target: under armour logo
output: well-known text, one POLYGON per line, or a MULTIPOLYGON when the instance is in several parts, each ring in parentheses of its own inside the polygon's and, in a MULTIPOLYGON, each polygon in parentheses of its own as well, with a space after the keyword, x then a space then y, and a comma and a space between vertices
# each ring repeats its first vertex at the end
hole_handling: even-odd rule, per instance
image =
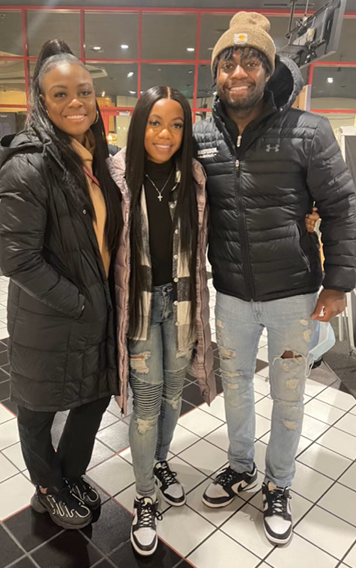
POLYGON ((269 152, 273 151, 275 152, 279 152, 280 150, 280 144, 275 144, 277 145, 273 146, 270 144, 269 143, 266 147, 266 151, 269 152))

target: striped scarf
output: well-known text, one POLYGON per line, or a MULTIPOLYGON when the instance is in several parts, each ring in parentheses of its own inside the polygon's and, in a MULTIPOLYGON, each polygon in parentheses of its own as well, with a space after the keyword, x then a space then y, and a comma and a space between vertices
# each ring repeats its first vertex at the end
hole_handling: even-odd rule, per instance
MULTIPOLYGON (((178 353, 182 352, 192 347, 196 339, 191 337, 191 312, 189 254, 181 250, 180 230, 179 223, 175 230, 173 236, 173 260, 172 281, 176 288, 176 299, 173 306, 174 312, 174 319, 177 331, 177 345, 178 353)), ((141 311, 140 315, 141 323, 139 333, 129 338, 135 340, 147 340, 150 327, 152 299, 152 268, 150 255, 149 238, 149 224, 145 192, 143 187, 141 194, 141 216, 142 238, 141 271, 143 282, 142 298, 140 303, 141 311)), ((171 193, 170 208, 171 217, 174 218, 174 213, 177 203, 178 190, 174 189, 171 193)))

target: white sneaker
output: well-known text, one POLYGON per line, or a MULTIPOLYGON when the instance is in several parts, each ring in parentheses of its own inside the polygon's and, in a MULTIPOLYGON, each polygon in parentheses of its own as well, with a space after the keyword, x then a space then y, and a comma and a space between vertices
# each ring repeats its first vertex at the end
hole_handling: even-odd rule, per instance
POLYGON ((152 497, 136 497, 134 502, 133 519, 131 530, 131 542, 136 552, 141 555, 146 556, 152 555, 158 547, 158 540, 156 528, 156 519, 161 520, 162 518, 161 514, 157 511, 157 501, 153 501, 152 497))
POLYGON ((177 472, 172 472, 167 461, 161 461, 156 464, 154 468, 154 474, 156 479, 156 483, 158 486, 164 500, 169 504, 176 507, 184 505, 186 501, 186 495, 183 487, 177 479, 177 472))
POLYGON ((274 544, 286 544, 292 538, 292 515, 290 505, 290 501, 291 497, 289 488, 282 488, 276 487, 273 483, 269 482, 268 485, 264 483, 262 486, 262 490, 264 510, 264 528, 267 538, 274 544))
POLYGON ((229 466, 222 469, 218 472, 215 479, 210 484, 205 491, 202 497, 202 500, 205 505, 212 508, 219 508, 224 507, 231 503, 238 494, 243 491, 247 491, 253 489, 257 484, 257 469, 254 463, 252 472, 237 473, 229 466))

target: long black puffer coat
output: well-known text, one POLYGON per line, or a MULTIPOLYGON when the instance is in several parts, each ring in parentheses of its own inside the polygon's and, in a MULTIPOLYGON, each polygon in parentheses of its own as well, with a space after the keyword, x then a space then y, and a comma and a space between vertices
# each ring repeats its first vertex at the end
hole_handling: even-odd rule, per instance
POLYGON ((218 291, 248 301, 264 301, 316 292, 322 282, 318 241, 316 235, 307 233, 305 225, 305 215, 311 212, 314 200, 322 219, 321 228, 325 257, 325 277, 323 283, 325 288, 346 291, 354 289, 356 281, 356 204, 355 188, 328 120, 315 114, 290 108, 303 85, 300 72, 292 60, 277 58, 276 71, 268 84, 265 113, 246 128, 237 146, 231 135, 221 101, 216 98, 213 110, 213 118, 197 123, 194 128, 196 156, 207 172, 207 187, 210 210, 209 259, 212 265, 214 285, 218 291))
POLYGON ((16 403, 32 410, 55 411, 72 408, 112 394, 119 394, 114 335, 113 312, 109 288, 91 219, 85 209, 74 206, 66 196, 66 190, 69 179, 56 149, 46 134, 28 131, 16 135, 9 148, 0 153, 0 268, 10 279, 8 305, 9 353, 11 376, 11 396, 16 403))

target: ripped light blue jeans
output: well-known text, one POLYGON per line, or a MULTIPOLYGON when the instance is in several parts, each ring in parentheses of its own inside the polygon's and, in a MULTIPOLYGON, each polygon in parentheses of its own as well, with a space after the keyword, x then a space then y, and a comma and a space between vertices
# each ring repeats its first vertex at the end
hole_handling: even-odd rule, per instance
POLYGON ((216 306, 216 330, 221 364, 229 442, 228 456, 231 468, 239 473, 252 470, 254 460, 255 410, 253 381, 259 342, 263 329, 267 328, 268 340, 269 376, 273 403, 271 433, 266 455, 265 480, 274 482, 278 487, 290 486, 295 474, 295 458, 302 428, 304 410, 303 399, 305 384, 312 363, 309 352, 318 342, 319 322, 309 319, 317 302, 317 294, 310 294, 264 302, 247 302, 218 292, 216 306), (287 352, 292 352, 293 358, 284 358, 287 352))
POLYGON ((191 349, 181 354, 177 352, 177 336, 173 308, 173 284, 167 284, 153 288, 151 319, 148 339, 144 341, 129 341, 130 368, 129 380, 133 393, 133 412, 130 424, 129 434, 137 494, 148 496, 155 494, 155 482, 153 472, 155 459, 159 461, 166 460, 180 412, 185 375, 192 355, 191 349))

